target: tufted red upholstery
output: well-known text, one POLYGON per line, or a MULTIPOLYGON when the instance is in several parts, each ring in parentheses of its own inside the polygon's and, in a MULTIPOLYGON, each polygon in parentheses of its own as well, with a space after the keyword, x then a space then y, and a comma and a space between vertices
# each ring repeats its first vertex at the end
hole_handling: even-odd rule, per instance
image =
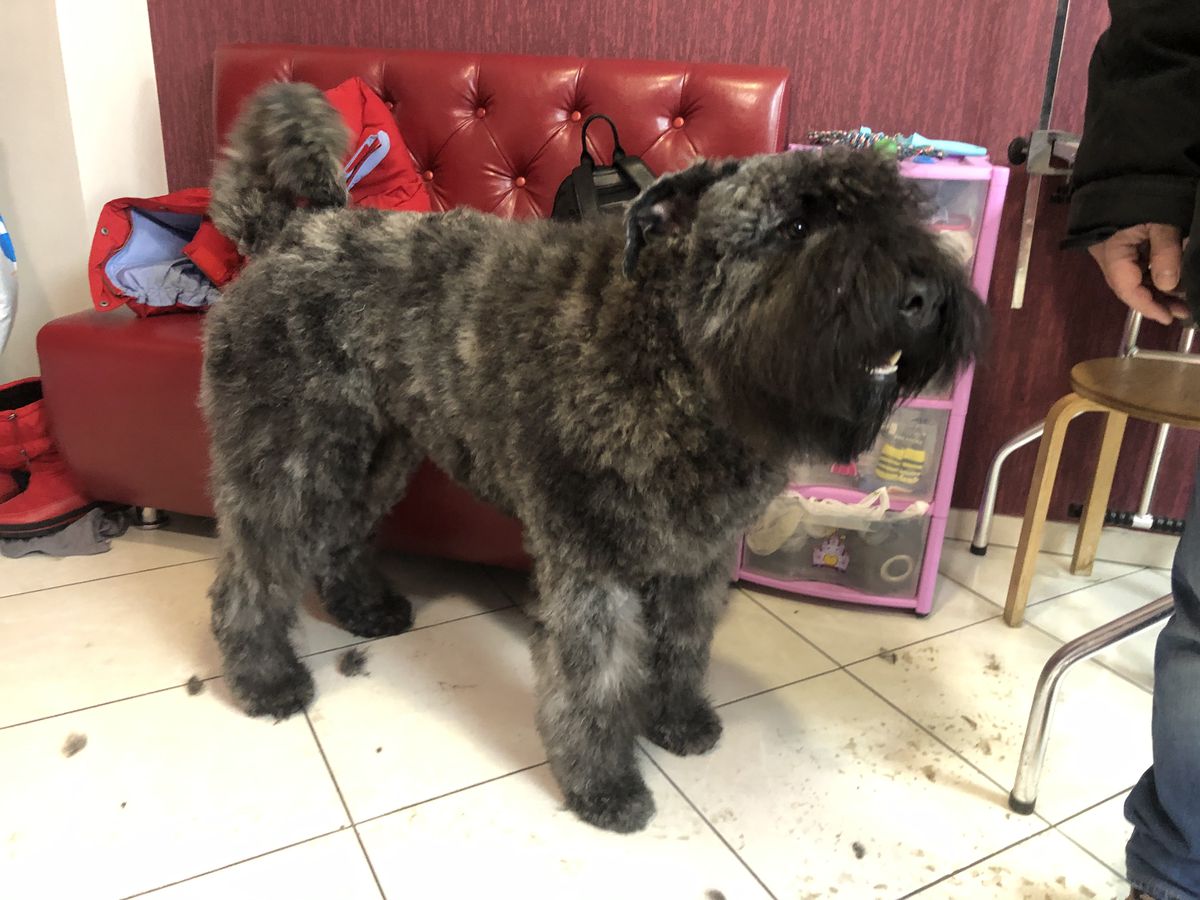
MULTIPOLYGON (((271 79, 308 81, 325 90, 350 77, 360 76, 388 102, 438 210, 467 205, 508 217, 548 216, 558 184, 578 162, 581 121, 593 112, 605 112, 616 120, 624 150, 641 157, 656 174, 679 168, 696 156, 742 156, 784 148, 787 71, 777 68, 545 57, 261 45, 220 47, 215 56, 214 112, 217 136, 224 137, 245 97, 271 79)), ((611 154, 611 139, 606 128, 589 128, 589 141, 606 161, 611 154)))
MULTIPOLYGON (((466 204, 512 218, 548 214, 558 184, 578 161, 579 128, 588 113, 607 112, 617 121, 625 149, 642 157, 656 173, 678 168, 698 154, 715 157, 781 150, 786 139, 787 71, 773 68, 272 45, 220 47, 215 56, 214 112, 218 135, 225 135, 243 99, 271 79, 305 80, 326 90, 353 75, 361 76, 389 102, 438 210, 466 204)), ((85 312, 55 320, 42 328, 38 342, 46 399, 55 436, 86 488, 97 498, 202 515, 212 514, 205 487, 207 438, 195 397, 199 379, 202 315, 174 315, 141 320, 122 310, 111 313, 85 312)), ((385 543, 405 550, 509 566, 523 563, 519 525, 480 503, 427 464, 382 530, 385 543)), ((595 128, 596 149, 606 160, 611 149, 607 131, 595 128)))

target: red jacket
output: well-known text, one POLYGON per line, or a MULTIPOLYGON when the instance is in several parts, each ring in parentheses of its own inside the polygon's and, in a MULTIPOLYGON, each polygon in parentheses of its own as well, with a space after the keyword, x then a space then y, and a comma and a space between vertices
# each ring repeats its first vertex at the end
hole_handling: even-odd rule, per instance
MULTIPOLYGON (((208 306, 202 290, 185 300, 154 299, 141 287, 156 274, 155 264, 179 257, 180 252, 218 287, 232 279, 245 262, 234 246, 205 216, 210 196, 207 188, 192 188, 153 198, 122 198, 108 202, 101 212, 89 259, 89 280, 95 307, 107 311, 127 304, 141 316, 208 306)), ((387 106, 362 79, 354 77, 326 92, 327 99, 342 115, 354 137, 345 161, 351 205, 418 212, 431 211, 430 199, 406 145, 387 106)))

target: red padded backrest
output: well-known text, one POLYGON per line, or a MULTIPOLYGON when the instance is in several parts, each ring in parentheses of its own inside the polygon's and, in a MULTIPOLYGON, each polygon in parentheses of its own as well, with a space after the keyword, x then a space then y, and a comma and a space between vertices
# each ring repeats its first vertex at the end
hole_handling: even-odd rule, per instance
MULTIPOLYGON (((785 144, 788 74, 785 68, 708 64, 280 45, 228 45, 215 51, 214 110, 217 139, 222 142, 244 98, 269 80, 306 81, 326 90, 352 76, 360 76, 387 101, 429 190, 435 210, 467 205, 508 217, 548 216, 558 186, 579 160, 581 121, 594 112, 605 112, 617 122, 623 149, 642 158, 655 174, 681 168, 697 155, 717 158, 783 150, 785 144)), ((610 157, 612 143, 604 122, 595 122, 587 134, 593 150, 606 162, 610 157)))

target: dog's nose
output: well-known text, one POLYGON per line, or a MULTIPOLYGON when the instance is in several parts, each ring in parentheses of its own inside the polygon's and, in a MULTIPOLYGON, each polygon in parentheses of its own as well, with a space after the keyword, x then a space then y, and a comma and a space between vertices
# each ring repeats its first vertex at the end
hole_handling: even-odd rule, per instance
POLYGON ((900 310, 903 316, 914 326, 920 326, 931 320, 941 302, 940 292, 928 281, 919 278, 910 281, 900 303, 900 310))

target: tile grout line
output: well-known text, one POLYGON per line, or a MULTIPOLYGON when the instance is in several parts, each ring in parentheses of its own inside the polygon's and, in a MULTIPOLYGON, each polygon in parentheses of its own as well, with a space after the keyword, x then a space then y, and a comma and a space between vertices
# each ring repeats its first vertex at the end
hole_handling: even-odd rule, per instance
MULTIPOLYGON (((1061 831, 1061 826, 1128 792, 1132 788, 1126 788, 1061 820, 1056 823, 994 853, 979 859, 964 867, 939 878, 904 896, 901 900, 912 896, 1019 844, 1052 830, 1058 831, 1067 839, 1123 879, 1124 874, 1114 869, 1069 835, 1061 831)), ((320 839, 341 833, 347 826, 326 832, 247 857, 174 881, 155 886, 147 890, 124 896, 121 900, 129 900, 150 895, 159 891, 320 839)), ((458 793, 546 765, 542 762, 481 782, 366 818, 355 824, 363 824, 458 793)), ((640 749, 654 766, 717 835, 728 846, 719 832, 654 759, 639 745, 640 749)), ((749 869, 747 864, 741 859, 744 866, 749 869)), ((738 853, 730 848, 737 857, 738 853)))
POLYGON ((1032 840, 1055 830, 1051 824, 1026 837, 1012 843, 942 876, 902 896, 897 900, 908 900, 937 885, 951 878, 1032 840))
MULTIPOLYGON (((1148 627, 1129 635, 1121 641, 1111 644, 1099 650, 1094 654, 1081 660, 1076 663, 1092 662, 1113 675, 1146 693, 1153 695, 1153 690, 1141 684, 1126 674, 1098 659, 1098 655, 1106 650, 1119 645, 1129 639, 1145 632, 1148 627)), ((1024 624, 1063 645, 1075 639, 1065 640, 1053 634, 1035 622, 1027 621, 1024 624)))
MULTIPOLYGON (((1097 556, 1094 561, 1115 565, 1120 565, 1137 568, 1146 568, 1159 571, 1169 570, 1170 567, 1157 566, 1143 562, 1133 562, 1105 557, 1097 556)), ((1039 555, 1043 555, 1068 559, 1073 558, 1073 552, 1068 550, 1058 551, 1039 549, 1039 555)), ((1010 544, 995 540, 988 540, 987 550, 993 547, 1016 551, 1017 543, 1010 544)), ((960 538, 945 536, 944 543, 960 544, 969 549, 973 543, 971 538, 960 538)), ((1105 526, 1113 529, 1126 530, 1117 526, 1105 526)), ((1061 522, 1057 524, 1070 524, 1061 522)), ((1145 533, 1135 531, 1134 533, 1145 533)), ((1051 524, 1048 520, 1046 524, 1051 524)), ((1020 517, 1016 517, 1019 521, 1020 517)))
POLYGON ((345 644, 297 655, 301 659, 310 659, 322 655, 348 649, 366 644, 419 632, 441 626, 464 621, 469 619, 518 608, 514 603, 510 605, 487 609, 423 625, 413 625, 403 631, 394 634, 358 639, 345 644))
POLYGON ((382 818, 401 812, 413 809, 479 787, 544 766, 548 764, 546 759, 536 763, 477 782, 430 797, 397 807, 362 819, 355 822, 356 826, 370 823, 382 818))
MULTIPOLYGON (((1002 791, 1006 788, 973 763, 914 718, 867 683, 854 672, 849 671, 849 667, 876 658, 880 655, 876 654, 839 666, 838 671, 843 671, 866 689, 903 716, 961 760, 1002 791)), ((1107 869, 1120 877, 1125 878, 1124 873, 1115 870, 1090 850, 1077 842, 1061 830, 1061 825, 1127 792, 1130 788, 1126 788, 1085 808, 1074 813, 1057 822, 1052 823, 1040 813, 1036 813, 1037 818, 1047 825, 1047 827, 997 852, 1002 852, 1033 837, 1043 834, 1050 830, 1056 830, 1107 869)), ((893 648, 889 648, 889 652, 905 649, 935 639, 1000 618, 999 614, 981 620, 977 622, 961 626, 903 645, 893 648)), ((743 589, 739 588, 745 594, 779 622, 807 641, 811 645, 832 661, 833 657, 777 615, 769 608, 760 602, 751 594, 743 589)), ((824 672, 783 685, 772 688, 741 698, 721 704, 717 708, 730 705, 739 701, 797 684, 830 673, 824 672)), ((901 900, 914 895, 934 885, 990 858, 997 854, 990 854, 964 867, 922 887, 916 891, 906 895, 901 900)), ((1061 644, 1065 643, 1061 639, 1030 622, 1031 627, 1053 640, 1057 641, 1061 644)), ((972 589, 956 581, 948 576, 944 576, 959 586, 987 601, 987 599, 972 589)), ((1108 670, 1114 674, 1144 691, 1145 688, 1118 672, 1108 670)), ((1108 581, 1110 581, 1136 574, 1138 572, 1129 572, 1108 581)), ((1145 567, 1137 571, 1144 571, 1152 567, 1145 567)), ((1097 663, 1107 670, 1108 666, 1097 663)))
POLYGON ((304 716, 337 794, 354 835, 370 871, 375 884, 382 900, 387 899, 372 861, 366 849, 342 791, 327 757, 307 710, 305 710, 304 716))
POLYGON ((179 567, 214 561, 218 557, 213 556, 156 566, 87 579, 40 587, 8 594, 0 595, 0 602, 14 598, 71 587, 100 582, 179 567))
MULTIPOLYGON (((1154 567, 1145 566, 1140 569, 1087 585, 1069 592, 1053 596, 1029 605, 1027 609, 1035 608, 1043 604, 1099 585, 1106 584, 1149 571, 1158 572, 1154 567)), ((1124 680, 1145 692, 1153 693, 1152 688, 1147 688, 1127 675, 1092 656, 1088 661, 1092 661, 1112 674, 1124 680)), ((1000 606, 981 593, 959 581, 949 574, 939 571, 939 576, 945 578, 957 586, 973 594, 994 606, 1000 606)), ((1026 618, 1022 623, 1063 644, 1070 642, 1053 634, 1038 624, 1026 618)))
MULTIPOLYGON (((1138 567, 1126 564, 1133 570, 1090 582, 1027 604, 1026 609, 1033 609, 1046 603, 1098 586, 1103 585, 1153 569, 1153 567, 1143 566, 1138 567)), ((976 589, 969 586, 952 575, 939 569, 938 576, 944 578, 1004 611, 1004 603, 998 603, 976 589)))
POLYGON ((721 842, 763 889, 772 900, 779 900, 762 879, 692 800, 643 746, 639 742, 638 749, 679 795, 693 810, 721 842))
MULTIPOLYGON (((118 703, 154 695, 181 688, 186 688, 187 681, 168 686, 108 700, 31 719, 0 726, 0 731, 38 723, 61 717, 91 710, 118 703)), ((224 676, 214 675, 201 680, 204 682, 215 680, 224 676)))
MULTIPOLYGON (((963 763, 1002 792, 1009 790, 998 782, 920 722, 878 691, 849 669, 849 666, 859 664, 855 663, 845 666, 841 666, 836 670, 844 673, 869 692, 895 711, 963 763)), ((832 659, 827 653, 789 624, 781 619, 771 610, 764 606, 763 608, 785 626, 806 640, 822 653, 832 659)), ((1051 828, 1051 823, 1039 813, 1033 813, 1037 818, 1051 828)), ((972 627, 994 619, 986 619, 967 627, 972 627)), ((952 633, 963 629, 954 629, 944 634, 952 633)), ((925 640, 932 640, 943 635, 938 635, 925 640)), ((875 657, 866 657, 861 662, 875 657)))
MULTIPOLYGON (((1059 600, 1071 594, 1079 593, 1082 590, 1087 590, 1101 585, 1099 584, 1110 584, 1115 581, 1121 581, 1121 578, 1126 578, 1141 574, 1148 571, 1152 572, 1157 570, 1151 565, 1145 565, 1140 569, 1136 569, 1131 572, 1126 572, 1122 575, 1116 575, 1101 581, 1094 582, 1085 587, 1070 590, 1065 594, 1056 594, 1042 600, 1038 600, 1035 604, 1031 604, 1026 607, 1030 610, 1052 600, 1059 600)), ((1131 684, 1135 687, 1145 691, 1149 694, 1153 694, 1153 689, 1137 682, 1126 674, 1091 656, 1087 661, 1095 662, 1098 666, 1131 684)), ((994 606, 1000 607, 1002 617, 1004 607, 980 593, 975 589, 967 586, 952 575, 948 575, 947 572, 939 571, 936 574, 941 577, 972 594, 994 606)), ((1061 638, 1045 630, 1042 626, 1026 618, 1022 621, 1021 625, 1027 625, 1031 628, 1041 632, 1044 635, 1051 638, 1061 644, 1069 643, 1061 638)), ((983 619, 983 622, 989 622, 990 619, 983 619)), ((950 631, 944 631, 943 634, 950 634, 950 631)), ((964 625, 964 628, 970 628, 970 626, 964 625)), ((952 629, 957 632, 960 629, 952 629)), ((909 648, 913 644, 907 644, 909 648)), ((1111 646, 1116 646, 1116 644, 1111 644, 1111 646)), ((864 660, 858 660, 860 663, 864 660)), ((993 618, 1001 618, 997 616, 993 618)), ((1069 639, 1074 641, 1074 638, 1069 639)))
POLYGON ((856 665, 873 659, 882 658, 886 655, 916 647, 921 644, 957 633, 976 626, 992 622, 1001 618, 1001 614, 994 614, 973 622, 950 628, 943 632, 893 647, 882 649, 878 652, 846 663, 845 667, 856 665))
POLYGON ((742 701, 754 698, 779 690, 800 684, 841 670, 840 666, 833 667, 787 682, 717 703, 712 703, 713 709, 720 709, 742 701))
MULTIPOLYGON (((987 616, 979 620, 950 628, 907 643, 887 648, 851 661, 843 663, 821 648, 816 643, 786 621, 744 588, 738 589, 765 612, 802 639, 832 662, 839 669, 846 668, 876 658, 881 658, 883 654, 910 648, 922 643, 952 634, 1000 618, 1000 613, 987 616)), ((789 685, 781 685, 777 687, 784 687, 789 685)))
POLYGON ((1093 811, 1098 807, 1130 792, 1137 785, 1133 785, 1128 788, 1118 791, 1111 796, 1100 801, 1061 820, 1054 825, 1054 829, 1065 838, 1081 850, 1122 879, 1128 881, 1126 873, 1114 868, 1089 848, 1066 832, 1062 830, 1062 826, 1081 816, 1093 811))
MULTIPOLYGON (((871 686, 855 673, 845 669, 846 674, 929 736, 944 748, 971 768, 1001 791, 1002 795, 1006 797, 1011 793, 1011 786, 1005 786, 984 771, 960 752, 956 750, 923 724, 871 686)), ((1048 826, 1053 827, 1051 823, 1041 814, 1036 812, 1022 818, 1031 819, 1035 817, 1048 826)), ((1019 814, 1009 808, 1008 815, 1014 816, 1019 814)))
POLYGON ((1113 800, 1122 795, 1130 792, 1136 785, 1132 785, 1117 791, 1107 797, 1093 803, 1053 823, 1053 827, 1059 827, 1078 817, 1093 811, 1098 807, 1113 800))
POLYGON ((778 616, 775 612, 761 602, 748 590, 739 586, 737 589, 753 603, 794 634, 799 637, 832 663, 837 670, 843 668, 843 664, 805 635, 778 616))
MULTIPOLYGON (((481 567, 481 571, 485 578, 491 583, 492 587, 499 591, 509 602, 512 606, 521 607, 521 605, 514 596, 512 596, 500 580, 491 569, 491 567, 481 567)), ((532 599, 536 599, 535 594, 532 599)))
MULTIPOLYGON (((850 667, 875 658, 882 658, 884 654, 909 649, 925 642, 946 636, 1002 617, 1002 613, 997 613, 981 619, 926 636, 908 643, 886 648, 881 648, 880 652, 872 654, 844 663, 836 662, 839 668, 850 667)), ((1090 657, 1087 661, 1095 662, 1099 666, 1114 675, 1147 693, 1152 693, 1152 689, 1146 687, 1119 670, 1094 657, 1090 657)), ((1037 623, 1026 620, 1023 624, 1062 644, 1070 642, 1052 633, 1037 623)), ((956 581, 949 576, 939 573, 959 587, 986 601, 992 606, 996 605, 972 589, 956 581)), ((802 682, 813 676, 807 677, 748 695, 737 699, 744 699, 779 688, 802 682)), ((753 601, 758 602, 744 589, 738 588, 753 601)), ((812 641, 807 639, 809 644, 820 650, 812 641)), ((759 603, 760 608, 770 612, 763 604, 759 603)), ((1122 578, 1136 573, 1128 573, 1116 578, 1122 578)), ((802 637, 799 632, 793 628, 793 632, 802 637)), ((835 659, 822 651, 827 658, 835 659)), ((726 701, 722 706, 734 701, 726 701)), ((784 621, 777 616, 777 620, 784 621)))
MULTIPOLYGON (((41 722, 114 704, 150 696, 183 687, 187 685, 186 681, 103 701, 92 704, 4 725, 0 725, 0 731, 41 722)), ((404 635, 511 609, 520 608, 513 605, 493 609, 489 609, 425 625, 413 627, 399 634, 404 635)), ((383 640, 384 636, 357 640, 346 644, 324 649, 311 651, 297 656, 302 660, 314 659, 319 656, 383 640)), ((199 679, 204 683, 223 678, 223 673, 199 679)), ((395 637, 400 635, 391 635, 385 637, 395 637)))
POLYGON ((1084 853, 1106 869, 1128 883, 1128 879, 1125 873, 1114 868, 1102 859, 1095 853, 1073 838, 1064 832, 1059 827, 1055 826, 1053 830, 1071 843, 1084 853))
POLYGON ((131 900, 135 898, 142 897, 191 881, 255 860, 259 859, 327 837, 340 833, 345 830, 346 826, 319 834, 256 854, 230 862, 178 880, 166 883, 132 894, 123 896, 120 900, 131 900))

